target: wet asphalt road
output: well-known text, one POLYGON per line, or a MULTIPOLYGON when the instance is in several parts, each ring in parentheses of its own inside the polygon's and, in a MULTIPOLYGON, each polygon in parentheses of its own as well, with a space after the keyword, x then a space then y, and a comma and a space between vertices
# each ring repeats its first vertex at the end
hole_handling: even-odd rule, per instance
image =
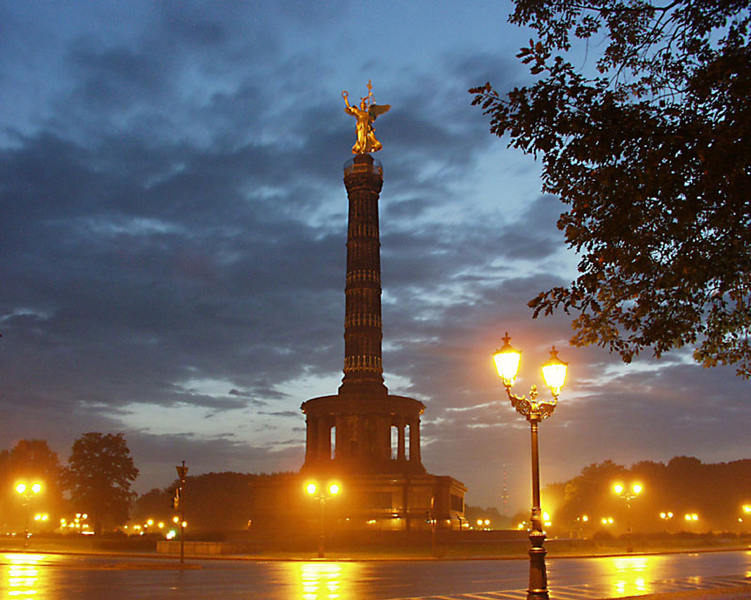
MULTIPOLYGON (((450 599, 465 594, 497 593, 506 590, 523 590, 527 585, 528 562, 522 560, 309 562, 220 560, 188 560, 183 570, 175 560, 163 559, 21 553, 0 554, 0 598, 56 600, 60 599, 103 600, 172 598, 179 599, 223 599, 260 598, 268 600, 378 600, 441 596, 450 599)), ((751 552, 737 551, 687 554, 591 558, 548 559, 548 576, 552 597, 562 597, 569 586, 593 585, 610 598, 661 591, 653 582, 675 579, 700 582, 703 578, 722 576, 751 577, 751 552)))

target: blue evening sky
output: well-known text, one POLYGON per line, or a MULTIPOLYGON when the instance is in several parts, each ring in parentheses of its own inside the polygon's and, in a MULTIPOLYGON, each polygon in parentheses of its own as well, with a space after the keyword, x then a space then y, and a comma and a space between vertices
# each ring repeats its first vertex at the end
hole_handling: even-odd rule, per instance
POLYGON ((554 224, 564 205, 540 193, 539 166, 492 135, 466 89, 489 80, 502 91, 531 80, 514 55, 530 34, 508 24, 509 2, 129 2, 0 2, 0 420, 2 447, 11 448, 19 439, 43 438, 66 460, 74 439, 87 431, 124 432, 141 473, 135 487, 141 492, 171 483, 175 465, 185 458, 193 474, 211 471, 267 472, 299 469, 304 455, 303 400, 337 391, 343 360, 344 270, 347 202, 340 171, 354 141, 354 122, 343 110, 342 89, 357 99, 372 79, 376 100, 393 106, 376 124, 385 181, 381 199, 385 372, 389 390, 423 400, 423 460, 430 473, 456 476, 468 486, 467 503, 512 511, 529 505, 529 444, 527 423, 511 409, 494 372, 490 357, 507 329, 524 353, 519 392, 541 381, 537 369, 554 343, 571 368, 556 415, 541 426, 542 482, 564 481, 589 464, 610 458, 622 463, 692 454, 708 462, 747 458, 746 386, 730 369, 704 370, 691 363, 689 351, 627 365, 597 348, 569 348, 570 326, 565 315, 533 321, 526 302, 540 291, 571 280, 577 263, 554 224), (510 494, 508 506, 501 506, 504 469, 510 494))

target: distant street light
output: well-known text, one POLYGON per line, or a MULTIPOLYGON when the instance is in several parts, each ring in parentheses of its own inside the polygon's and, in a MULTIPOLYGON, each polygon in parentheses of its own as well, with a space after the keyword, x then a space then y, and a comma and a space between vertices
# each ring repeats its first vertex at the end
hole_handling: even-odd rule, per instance
POLYGON ((41 482, 35 482, 29 483, 21 481, 16 483, 14 490, 22 497, 25 514, 24 545, 25 549, 28 545, 28 541, 30 534, 29 528, 30 516, 30 505, 31 499, 42 492, 43 486, 41 482))
POLYGON ((320 508, 320 529, 319 534, 318 557, 323 558, 325 554, 325 504, 327 499, 337 496, 341 493, 341 486, 336 482, 329 482, 325 488, 320 485, 317 481, 310 481, 305 484, 305 493, 314 498, 319 500, 320 508))
POLYGON ((673 520, 675 516, 672 511, 663 511, 659 513, 660 519, 665 522, 666 530, 667 532, 669 529, 669 525, 673 520))
POLYGON ((684 520, 688 522, 695 522, 699 520, 699 517, 697 513, 688 513, 684 514, 684 520))
MULTIPOLYGON (((743 522, 751 516, 751 504, 746 504, 740 505, 740 512, 738 517, 737 515, 737 519, 739 531, 742 531, 744 527, 743 522)), ((748 525, 744 526, 748 529, 748 525)))
POLYGON ((629 553, 633 552, 633 544, 631 522, 631 502, 640 495, 644 489, 641 483, 632 483, 629 491, 622 483, 615 483, 612 488, 614 493, 626 502, 627 514, 627 552, 629 553))
POLYGON ((536 386, 532 385, 528 398, 511 393, 519 368, 521 352, 510 345, 510 338, 507 332, 503 338, 504 344, 494 355, 497 372, 501 378, 512 406, 529 421, 531 429, 532 494, 531 529, 529 535, 531 546, 529 550, 530 561, 529 584, 527 599, 548 600, 547 579, 545 560, 546 551, 544 547, 545 534, 543 527, 540 499, 539 456, 538 445, 538 423, 553 414, 566 376, 567 364, 560 360, 553 346, 550 358, 542 367, 543 377, 553 396, 552 402, 537 401, 538 394, 536 386))
POLYGON ((570 537, 578 537, 585 538, 585 529, 589 522, 590 518, 587 514, 583 514, 576 516, 575 521, 571 529, 570 537))

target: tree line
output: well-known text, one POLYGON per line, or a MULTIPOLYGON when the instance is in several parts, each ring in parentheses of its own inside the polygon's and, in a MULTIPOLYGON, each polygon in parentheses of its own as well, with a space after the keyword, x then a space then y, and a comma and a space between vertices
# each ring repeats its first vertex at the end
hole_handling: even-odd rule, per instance
MULTIPOLYGON (((155 488, 139 497, 131 486, 139 474, 123 433, 109 434, 89 432, 75 440, 67 464, 63 464, 45 440, 20 440, 12 449, 0 451, 0 533, 23 531, 31 518, 34 532, 52 532, 60 527, 60 518, 70 523, 77 515, 86 515, 86 522, 92 532, 100 533, 117 530, 134 531, 124 526, 137 523, 142 526, 150 519, 168 524, 178 511, 173 504, 177 479, 164 488, 155 488), (42 484, 40 493, 19 494, 15 489, 20 482, 30 487, 35 481, 42 484), (33 522, 34 514, 47 514, 45 522, 33 522)), ((252 510, 252 485, 267 479, 271 475, 229 472, 211 473, 187 477, 181 509, 191 531, 216 532, 246 530, 250 525, 248 520, 252 510)))
MULTIPOLYGON (((620 535, 630 525, 635 532, 698 532, 714 531, 751 532, 751 459, 719 463, 704 463, 696 457, 678 456, 667 462, 643 461, 627 467, 608 460, 585 467, 580 474, 570 480, 547 485, 542 492, 542 508, 551 515, 547 529, 554 535, 590 536, 602 531, 620 535), (630 502, 612 490, 615 483, 623 484, 627 493, 636 482, 642 487, 630 502)), ((32 514, 44 512, 50 516, 47 522, 33 524, 40 531, 57 529, 60 519, 86 513, 90 529, 98 533, 123 528, 128 523, 145 523, 149 519, 167 523, 177 512, 173 505, 177 480, 162 488, 155 488, 139 497, 131 488, 138 472, 123 434, 89 432, 75 440, 67 464, 63 465, 45 440, 21 440, 10 450, 0 451, 0 526, 3 532, 22 531, 32 514), (43 485, 40 494, 19 494, 16 487, 19 482, 30 484, 37 480, 43 485)), ((247 530, 253 506, 253 487, 274 475, 230 472, 212 472, 187 478, 182 509, 190 531, 219 532, 247 530)), ((518 513, 509 521, 496 512, 467 507, 467 518, 491 517, 493 528, 522 525, 529 516, 527 511, 518 513)))
MULTIPOLYGON (((678 456, 667 462, 644 461, 636 463, 629 468, 608 460, 585 467, 579 475, 567 481, 546 486, 542 494, 542 508, 551 514, 550 530, 560 535, 570 534, 588 536, 603 530, 617 535, 624 533, 630 524, 635 532, 662 532, 677 533, 683 531, 701 533, 710 531, 739 532, 751 532, 751 473, 751 459, 709 464, 694 457, 678 456), (617 482, 624 486, 622 495, 617 494, 613 488, 617 482), (633 494, 632 487, 635 483, 642 487, 638 494, 633 494), (629 501, 624 496, 630 493, 636 497, 629 501)), ((521 513, 515 516, 515 524, 529 518, 528 513, 521 513)))
POLYGON ((19 531, 28 526, 32 515, 46 515, 43 521, 34 524, 40 531, 58 528, 61 517, 69 521, 77 514, 86 516, 87 525, 97 534, 123 524, 128 519, 130 507, 136 496, 131 487, 138 473, 123 434, 88 432, 75 440, 67 464, 62 466, 57 454, 51 450, 45 440, 20 440, 12 449, 0 451, 0 524, 4 532, 19 531), (35 483, 40 483, 40 489, 35 494, 30 488, 35 483), (19 483, 27 486, 23 493, 18 490, 19 483))

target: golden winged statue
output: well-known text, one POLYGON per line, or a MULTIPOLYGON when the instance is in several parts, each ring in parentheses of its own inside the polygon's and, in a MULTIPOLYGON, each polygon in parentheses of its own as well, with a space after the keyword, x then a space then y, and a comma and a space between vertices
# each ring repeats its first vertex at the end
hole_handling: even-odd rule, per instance
POLYGON ((369 80, 367 87, 369 91, 367 96, 362 98, 360 102, 359 107, 350 105, 348 98, 348 93, 346 90, 342 91, 342 96, 345 102, 345 111, 356 118, 356 134, 357 138, 352 150, 353 154, 364 154, 381 150, 383 146, 376 138, 373 123, 379 115, 386 113, 390 109, 390 105, 378 105, 374 103, 374 96, 372 90, 372 82, 369 80))

